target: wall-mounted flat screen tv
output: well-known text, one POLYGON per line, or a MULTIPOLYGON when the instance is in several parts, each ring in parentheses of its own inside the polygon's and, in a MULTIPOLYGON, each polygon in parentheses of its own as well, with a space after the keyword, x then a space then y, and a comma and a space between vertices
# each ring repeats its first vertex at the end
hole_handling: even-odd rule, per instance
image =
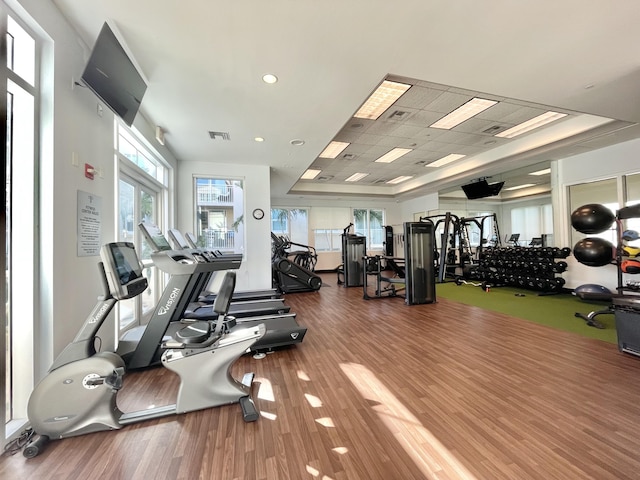
POLYGON ((468 199, 477 199, 484 198, 497 195, 499 194, 505 182, 500 182, 492 184, 488 184, 487 180, 480 180, 466 185, 462 185, 461 187, 468 199))
POLYGON ((138 111, 147 87, 146 83, 127 54, 108 24, 105 22, 99 34, 87 64, 81 78, 84 84, 94 92, 105 104, 129 126, 131 126, 138 111))

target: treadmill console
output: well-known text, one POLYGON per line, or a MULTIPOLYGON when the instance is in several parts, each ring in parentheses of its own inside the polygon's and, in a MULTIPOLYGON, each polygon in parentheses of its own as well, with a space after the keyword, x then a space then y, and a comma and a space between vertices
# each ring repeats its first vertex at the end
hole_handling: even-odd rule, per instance
POLYGON ((141 222, 139 225, 141 231, 145 239, 152 248, 154 252, 158 252, 163 251, 172 250, 170 245, 166 238, 155 224, 148 222, 141 222))
POLYGON ((118 300, 128 299, 137 296, 145 290, 148 284, 147 280, 142 273, 142 266, 136 253, 134 245, 129 242, 115 242, 106 244, 102 247, 100 253, 107 281, 111 295, 118 300))

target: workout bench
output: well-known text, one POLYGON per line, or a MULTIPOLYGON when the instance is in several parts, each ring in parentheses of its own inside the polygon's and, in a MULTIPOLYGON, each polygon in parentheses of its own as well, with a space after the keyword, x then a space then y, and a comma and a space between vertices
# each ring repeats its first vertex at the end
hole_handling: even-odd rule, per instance
POLYGON ((395 261, 401 259, 395 259, 378 255, 376 256, 367 256, 363 257, 363 262, 364 280, 363 285, 364 299, 368 300, 371 299, 392 297, 399 296, 400 292, 404 291, 405 287, 404 269, 395 261), (368 293, 368 276, 376 276, 376 288, 373 296, 368 293), (384 259, 387 266, 394 272, 392 276, 386 276, 382 273, 386 271, 382 269, 382 259, 384 259))

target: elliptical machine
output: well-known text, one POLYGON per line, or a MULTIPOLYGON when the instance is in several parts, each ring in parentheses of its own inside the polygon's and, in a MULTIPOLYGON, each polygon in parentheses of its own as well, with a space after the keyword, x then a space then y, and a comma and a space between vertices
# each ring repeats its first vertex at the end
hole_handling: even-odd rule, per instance
POLYGON ((58 439, 100 431, 119 429, 128 424, 233 403, 240 403, 245 421, 256 421, 259 415, 250 396, 253 373, 245 374, 241 382, 235 379, 230 374, 231 365, 265 334, 266 328, 261 324, 245 328, 234 326, 234 321, 226 317, 235 286, 235 272, 227 272, 213 308, 219 315, 215 322, 195 322, 176 332, 172 341, 165 342, 162 365, 180 376, 180 385, 175 404, 129 413, 120 412, 116 401, 117 393, 124 385, 125 361, 114 352, 95 352, 96 334, 117 302, 140 295, 147 287, 147 280, 142 274, 142 266, 131 242, 115 242, 103 246, 100 253, 102 260, 99 264, 104 291, 74 340, 57 357, 48 373, 33 390, 28 403, 28 418, 37 437, 24 448, 23 455, 29 459, 38 455, 50 439, 58 439))

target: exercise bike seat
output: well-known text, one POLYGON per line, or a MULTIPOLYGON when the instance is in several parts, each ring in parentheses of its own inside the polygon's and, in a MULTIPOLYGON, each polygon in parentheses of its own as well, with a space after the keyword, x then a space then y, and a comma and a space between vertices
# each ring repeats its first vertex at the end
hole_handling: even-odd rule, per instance
POLYGON ((210 337, 212 332, 211 323, 207 321, 197 321, 199 322, 194 322, 179 330, 174 334, 175 340, 184 344, 195 344, 202 343, 210 337))

